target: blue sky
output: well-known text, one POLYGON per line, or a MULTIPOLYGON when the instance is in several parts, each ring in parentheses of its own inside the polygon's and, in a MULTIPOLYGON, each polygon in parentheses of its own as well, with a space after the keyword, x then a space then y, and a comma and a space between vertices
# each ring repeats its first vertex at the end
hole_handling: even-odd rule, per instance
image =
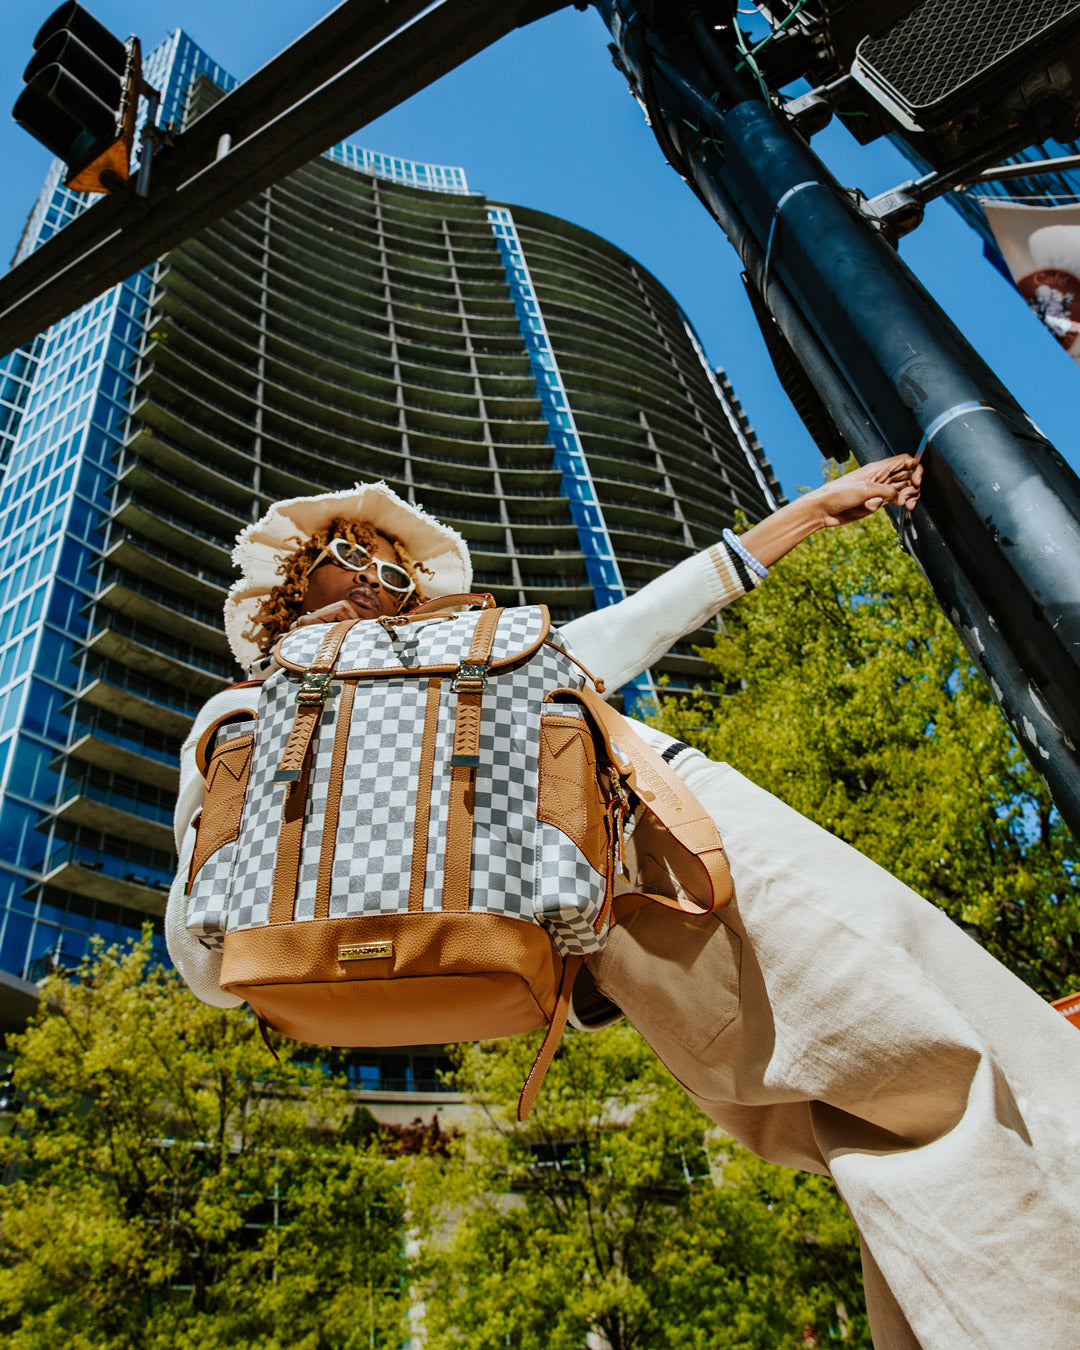
MULTIPOLYGON (((737 257, 722 233, 663 158, 606 50, 607 32, 595 12, 568 9, 515 33, 351 138, 362 144, 400 156, 465 167, 471 187, 496 199, 558 213, 606 237, 634 256, 667 286, 693 321, 713 362, 725 366, 786 491, 819 482, 821 459, 776 382, 741 287, 737 257)), ((901 243, 901 255, 1072 465, 1080 469, 1080 369, 1030 315, 1017 293, 982 259, 980 239, 941 201, 931 205, 924 225, 901 243)), ((329 9, 323 0, 91 0, 87 7, 120 37, 136 31, 147 49, 178 25, 236 77, 246 77, 329 9)), ((0 124, 5 189, 0 206, 0 252, 9 259, 49 162, 49 154, 6 117, 0 124)), ((838 126, 815 138, 814 148, 843 183, 873 194, 912 176, 908 164, 883 141, 862 149, 838 126)), ((7 0, 0 65, 7 108, 16 100, 34 34, 57 0, 7 0)))

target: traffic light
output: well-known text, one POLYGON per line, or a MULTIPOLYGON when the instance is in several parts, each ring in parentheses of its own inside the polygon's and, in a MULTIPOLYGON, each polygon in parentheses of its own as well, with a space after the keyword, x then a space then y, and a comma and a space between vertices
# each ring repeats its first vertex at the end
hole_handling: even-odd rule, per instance
MULTIPOLYGON (((754 60, 768 84, 777 89, 803 76, 812 90, 790 101, 788 115, 798 116, 810 100, 829 106, 863 145, 885 134, 901 140, 937 172, 980 156, 988 165, 1048 138, 1070 142, 1080 133, 1080 8, 1069 0, 812 0, 793 6, 788 0, 762 0, 758 7, 773 25, 773 35, 754 49, 754 60)), ((730 14, 735 13, 735 0, 727 0, 730 14)))
POLYGON ((13 119, 68 165, 67 187, 77 191, 107 193, 129 178, 138 98, 142 88, 140 45, 135 37, 124 44, 79 4, 70 0, 51 13, 33 40, 35 52, 23 76, 27 86, 14 105, 13 119))

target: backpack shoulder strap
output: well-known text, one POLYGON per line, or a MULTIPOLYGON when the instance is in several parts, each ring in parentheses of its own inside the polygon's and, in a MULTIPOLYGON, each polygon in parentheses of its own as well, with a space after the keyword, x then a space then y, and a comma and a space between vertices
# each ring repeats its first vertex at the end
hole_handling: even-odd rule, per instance
POLYGON ((691 883, 680 888, 678 898, 644 891, 627 892, 614 897, 613 912, 616 921, 649 900, 690 913, 704 914, 729 901, 732 891, 730 872, 717 826, 693 793, 657 753, 640 738, 626 719, 589 689, 556 691, 558 699, 572 698, 580 702, 599 736, 608 760, 621 779, 632 790, 677 847, 677 856, 691 883))

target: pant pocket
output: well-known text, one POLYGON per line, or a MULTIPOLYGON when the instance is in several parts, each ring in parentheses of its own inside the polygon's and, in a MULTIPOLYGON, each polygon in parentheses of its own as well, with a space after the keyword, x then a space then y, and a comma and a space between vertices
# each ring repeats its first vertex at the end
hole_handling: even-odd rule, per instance
POLYGON ((606 950, 591 964, 598 987, 623 1010, 629 1021, 643 1034, 660 1058, 681 1078, 680 1066, 695 1063, 738 1015, 740 1004, 742 938, 717 915, 692 916, 651 904, 634 911, 611 935, 606 950))

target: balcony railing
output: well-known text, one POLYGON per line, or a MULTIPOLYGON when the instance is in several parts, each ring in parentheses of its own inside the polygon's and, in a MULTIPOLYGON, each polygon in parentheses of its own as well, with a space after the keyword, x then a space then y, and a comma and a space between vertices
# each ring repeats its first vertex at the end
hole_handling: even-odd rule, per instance
MULTIPOLYGON (((141 460, 138 465, 125 466, 124 474, 134 467, 142 468, 153 477, 161 481, 164 485, 172 487, 210 506, 217 512, 235 521, 237 532, 249 522, 231 510, 223 506, 219 498, 199 491, 183 480, 149 460, 141 460)), ((219 543, 220 536, 205 535, 205 537, 219 543)), ((196 533, 202 533, 197 528, 189 526, 196 533)))
POLYGON ((95 602, 100 600, 104 592, 113 586, 119 586, 143 597, 171 611, 193 619, 216 631, 221 628, 221 614, 219 610, 200 605, 164 588, 145 581, 113 565, 105 565, 102 569, 102 586, 95 598, 95 602))
MULTIPOLYGON (((77 798, 84 798, 168 828, 172 826, 175 794, 157 793, 155 799, 134 795, 120 787, 104 785, 91 774, 87 773, 67 780, 58 805, 62 805, 77 798)), ((143 789, 149 793, 153 789, 143 789)))
MULTIPOLYGON (((72 841, 51 849, 46 862, 46 871, 51 872, 59 867, 69 864, 121 881, 167 893, 173 879, 173 863, 169 862, 158 865, 140 857, 132 858, 121 857, 77 841, 72 841)), ((165 858, 161 851, 155 850, 159 857, 165 858)))
POLYGON ((236 677, 236 665, 231 661, 213 656, 203 648, 170 639, 143 625, 132 621, 115 612, 111 616, 107 625, 88 634, 87 642, 92 643, 106 632, 111 632, 136 644, 201 671, 231 682, 236 677))
MULTIPOLYGON (((176 766, 179 748, 178 739, 147 728, 141 728, 137 734, 128 723, 122 730, 117 718, 102 710, 89 713, 84 709, 76 714, 77 721, 74 733, 76 739, 91 736, 118 749, 152 759, 157 762, 172 767, 176 766)), ((71 709, 72 703, 68 702, 64 707, 71 709)))
MULTIPOLYGON (((223 541, 220 535, 213 534, 196 525, 185 517, 177 515, 160 506, 157 502, 144 501, 132 494, 127 494, 120 498, 112 512, 114 518, 127 505, 135 506, 162 520, 205 541, 225 553, 229 552, 230 544, 223 541)), ((157 475, 161 473, 157 466, 153 466, 152 471, 157 475)))
POLYGON ((208 567, 194 568, 190 559, 147 537, 125 529, 113 535, 110 547, 114 547, 123 541, 129 543, 135 548, 161 561, 195 579, 226 591, 232 583, 232 578, 226 574, 208 567))
POLYGON ((167 686, 115 661, 104 661, 89 663, 88 672, 92 678, 132 694, 138 698, 158 705, 163 708, 194 718, 205 701, 203 697, 188 694, 178 687, 167 686))

